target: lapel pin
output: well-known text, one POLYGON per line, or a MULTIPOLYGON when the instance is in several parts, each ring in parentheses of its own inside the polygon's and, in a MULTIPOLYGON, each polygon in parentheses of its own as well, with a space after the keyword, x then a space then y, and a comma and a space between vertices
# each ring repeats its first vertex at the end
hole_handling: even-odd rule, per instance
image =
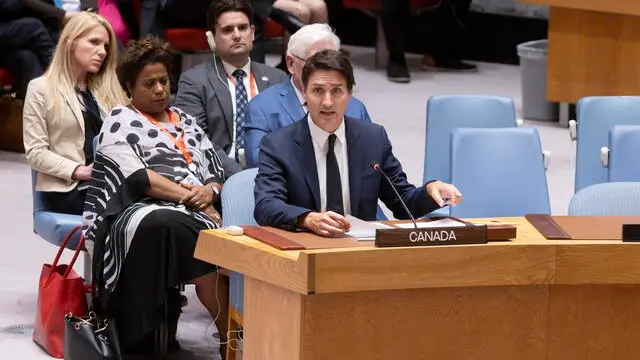
POLYGON ((260 79, 265 82, 269 81, 269 78, 265 76, 264 76, 260 79))

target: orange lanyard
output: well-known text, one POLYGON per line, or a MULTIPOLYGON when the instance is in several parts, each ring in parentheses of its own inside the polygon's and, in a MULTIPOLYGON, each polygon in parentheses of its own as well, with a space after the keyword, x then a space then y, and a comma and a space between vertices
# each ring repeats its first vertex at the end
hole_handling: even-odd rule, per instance
MULTIPOLYGON (((252 72, 251 71, 249 76, 250 86, 250 91, 251 99, 257 95, 257 87, 256 85, 254 76, 252 72)), ((233 78, 227 74, 228 79, 232 81, 232 82, 235 81, 235 78, 233 78)), ((236 85, 238 84, 234 83, 235 86, 238 86, 236 85)))
POLYGON ((146 113, 139 111, 141 110, 136 109, 137 112, 144 116, 152 123, 167 135, 167 136, 175 145, 181 152, 189 166, 190 170, 192 170, 192 158, 187 149, 184 140, 184 130, 179 127, 179 120, 175 119, 175 114, 168 109, 166 109, 168 120, 175 126, 179 128, 180 134, 177 139, 160 123, 154 118, 146 113))

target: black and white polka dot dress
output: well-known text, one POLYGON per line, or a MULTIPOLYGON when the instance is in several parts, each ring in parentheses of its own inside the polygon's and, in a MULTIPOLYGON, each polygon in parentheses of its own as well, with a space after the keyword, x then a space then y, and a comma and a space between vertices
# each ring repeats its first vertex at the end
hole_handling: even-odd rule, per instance
POLYGON ((216 270, 214 266, 193 258, 196 240, 200 230, 220 227, 209 216, 176 203, 156 199, 145 195, 149 189, 147 170, 152 170, 174 182, 179 182, 192 173, 204 184, 224 181, 224 170, 211 142, 192 117, 176 108, 171 109, 180 116, 180 123, 175 125, 166 122, 161 124, 177 139, 181 132, 186 146, 195 166, 190 169, 182 153, 166 133, 132 108, 117 106, 107 118, 97 138, 93 175, 88 185, 84 216, 85 238, 88 250, 93 252, 93 274, 102 306, 110 311, 116 319, 122 342, 133 341, 157 322, 157 305, 163 303, 168 288, 216 270))

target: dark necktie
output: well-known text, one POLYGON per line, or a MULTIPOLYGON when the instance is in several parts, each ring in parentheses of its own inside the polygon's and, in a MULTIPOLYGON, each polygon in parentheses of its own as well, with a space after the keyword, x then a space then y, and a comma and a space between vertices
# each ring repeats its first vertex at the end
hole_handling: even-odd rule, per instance
POLYGON ((235 134, 236 138, 235 157, 238 161, 238 149, 245 149, 246 139, 246 133, 244 128, 246 124, 246 108, 248 104, 248 98, 246 89, 244 85, 243 79, 246 74, 242 69, 237 69, 232 74, 236 80, 235 92, 236 110, 235 126, 236 128, 235 134))
POLYGON ((341 181, 340 173, 338 164, 334 150, 335 144, 337 137, 335 134, 331 134, 328 139, 329 146, 326 158, 326 178, 327 200, 327 211, 332 211, 342 215, 344 215, 341 181))

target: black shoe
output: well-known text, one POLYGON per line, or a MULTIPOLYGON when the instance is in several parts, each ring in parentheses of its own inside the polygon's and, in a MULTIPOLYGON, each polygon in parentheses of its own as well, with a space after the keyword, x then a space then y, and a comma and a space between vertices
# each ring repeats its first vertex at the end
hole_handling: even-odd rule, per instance
POLYGON ((447 61, 436 61, 436 66, 431 66, 423 63, 421 67, 423 70, 434 71, 464 72, 477 72, 478 70, 477 65, 457 60, 449 60, 447 61))
MULTIPOLYGON (((167 352, 172 353, 181 350, 181 347, 176 336, 178 323, 182 308, 186 303, 187 300, 185 296, 180 293, 179 289, 175 288, 169 288, 167 295, 167 325, 167 352)), ((146 335, 137 342, 129 346, 123 350, 123 353, 128 354, 133 354, 142 355, 140 354, 152 355, 154 352, 156 337, 155 339, 156 332, 152 331, 146 335)))
MULTIPOLYGON (((155 331, 146 335, 139 341, 122 350, 123 354, 130 355, 154 355, 155 351, 155 331)), ((177 339, 175 335, 170 334, 167 340, 167 353, 173 353, 181 350, 181 346, 177 339)))
POLYGON ((390 61, 387 65, 387 79, 390 81, 400 83, 410 83, 410 76, 408 68, 406 64, 395 62, 390 61))

